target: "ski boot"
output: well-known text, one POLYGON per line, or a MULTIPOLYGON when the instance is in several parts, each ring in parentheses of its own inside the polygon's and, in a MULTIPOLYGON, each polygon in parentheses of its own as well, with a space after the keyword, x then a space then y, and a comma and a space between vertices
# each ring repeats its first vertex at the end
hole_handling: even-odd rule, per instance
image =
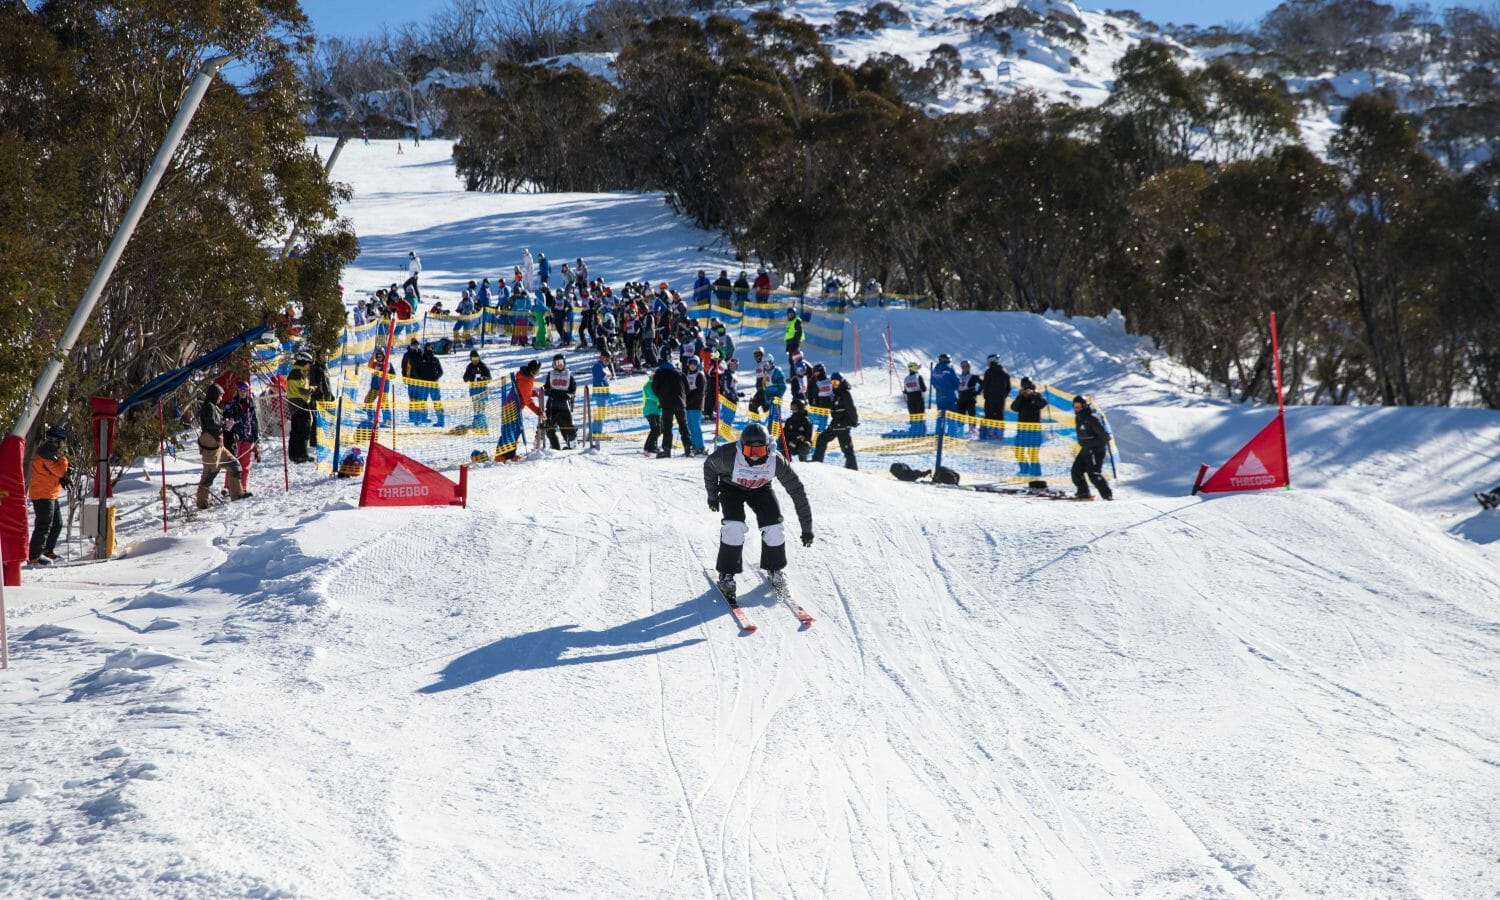
POLYGON ((721 573, 715 584, 730 606, 737 606, 737 591, 734 576, 728 573, 721 573))

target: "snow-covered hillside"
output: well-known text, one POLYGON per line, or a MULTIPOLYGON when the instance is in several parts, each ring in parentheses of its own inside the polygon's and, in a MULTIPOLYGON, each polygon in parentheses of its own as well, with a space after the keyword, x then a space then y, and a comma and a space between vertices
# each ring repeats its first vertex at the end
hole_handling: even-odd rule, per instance
MULTIPOLYGON (((894 404, 886 389, 885 325, 901 359, 1002 354, 1012 366, 1094 394, 1109 408, 1127 462, 1115 503, 1056 503, 933 488, 822 466, 798 466, 812 499, 816 544, 792 549, 792 587, 819 621, 805 632, 750 574, 740 591, 759 632, 741 637, 710 583, 718 519, 705 508, 695 461, 642 459, 633 447, 554 453, 472 471, 470 509, 357 510, 356 486, 295 471, 292 494, 261 470, 252 499, 153 534, 150 484, 128 501, 125 559, 35 573, 8 594, 14 668, 0 676, 0 894, 11 896, 649 896, 686 897, 1489 896, 1500 890, 1500 529, 1462 493, 1491 479, 1500 415, 1475 410, 1291 410, 1294 490, 1207 500, 1184 497, 1198 458, 1217 463, 1270 414, 1199 397, 1151 347, 1110 321, 866 310, 859 314, 861 405, 894 404)), ((523 244, 561 258, 611 259, 611 277, 681 277, 713 258, 649 196, 464 196, 438 143, 412 148, 350 146, 335 173, 356 189, 349 209, 367 249, 348 286, 387 283, 408 248, 422 251, 433 291, 510 266, 523 244)), ((514 367, 524 351, 485 349, 491 367, 514 367)), ((193 465, 181 460, 168 480, 190 481, 193 465)))

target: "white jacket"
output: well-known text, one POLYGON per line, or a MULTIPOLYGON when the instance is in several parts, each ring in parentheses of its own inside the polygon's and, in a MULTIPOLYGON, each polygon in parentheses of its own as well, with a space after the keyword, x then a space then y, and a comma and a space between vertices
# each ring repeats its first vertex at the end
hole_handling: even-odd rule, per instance
POLYGON ((408 273, 411 275, 417 275, 423 270, 419 256, 413 256, 409 258, 408 269, 408 273))

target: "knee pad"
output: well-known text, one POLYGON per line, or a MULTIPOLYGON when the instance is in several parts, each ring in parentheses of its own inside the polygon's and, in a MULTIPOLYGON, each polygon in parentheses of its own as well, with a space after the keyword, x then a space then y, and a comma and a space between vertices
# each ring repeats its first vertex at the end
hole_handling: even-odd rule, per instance
POLYGON ((743 546, 749 528, 744 521, 724 520, 721 525, 721 543, 730 546, 743 546))
POLYGON ((769 547, 782 546, 785 542, 784 530, 781 523, 777 523, 761 528, 761 536, 763 545, 769 547))

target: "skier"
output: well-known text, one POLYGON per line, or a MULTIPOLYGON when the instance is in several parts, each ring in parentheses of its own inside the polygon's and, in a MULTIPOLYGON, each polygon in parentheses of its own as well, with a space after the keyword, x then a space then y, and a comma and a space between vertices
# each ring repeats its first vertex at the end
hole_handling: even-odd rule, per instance
POLYGON ((552 368, 547 377, 545 392, 546 400, 547 431, 552 450, 562 449, 559 443, 559 429, 567 449, 571 449, 577 432, 572 421, 572 401, 576 391, 576 381, 568 370, 564 354, 558 353, 553 356, 552 368))
POLYGON ((807 413, 804 401, 794 398, 790 403, 792 411, 782 426, 782 433, 789 458, 795 458, 800 462, 806 462, 811 455, 812 449, 813 425, 807 413))
POLYGON ((990 354, 987 358, 987 367, 983 375, 984 421, 980 434, 982 440, 1004 441, 1004 413, 1011 389, 1011 378, 999 361, 998 355, 990 354))
POLYGON ((820 463, 824 461, 827 446, 830 441, 836 438, 845 460, 845 467, 854 470, 858 468, 850 430, 859 426, 858 414, 848 384, 840 373, 834 372, 828 380, 832 392, 828 426, 819 434, 815 446, 813 461, 820 463))
POLYGON ((689 436, 692 441, 692 453, 699 455, 706 455, 702 434, 702 420, 705 397, 708 382, 701 370, 701 360, 695 355, 685 358, 683 376, 686 382, 686 414, 689 436))
POLYGON ((70 473, 70 464, 62 445, 67 438, 67 431, 59 425, 46 429, 45 438, 33 457, 27 495, 32 505, 35 523, 29 546, 29 563, 34 566, 49 565, 59 557, 55 549, 63 524, 58 502, 70 473))
POLYGON ((757 348, 752 352, 755 363, 753 372, 754 390, 748 408, 749 412, 753 414, 768 407, 766 392, 766 371, 765 354, 763 348, 757 348))
POLYGON ((745 513, 746 505, 754 512, 762 541, 760 567, 766 571, 774 587, 784 587, 784 571, 787 561, 781 512, 771 485, 772 480, 779 481, 791 497, 799 522, 803 547, 810 547, 814 541, 810 506, 802 484, 785 457, 774 449, 764 428, 754 422, 743 429, 738 440, 718 448, 704 460, 704 479, 709 510, 722 513, 720 540, 716 564, 719 575, 717 585, 731 606, 738 605, 734 576, 743 571, 743 547, 748 530, 745 513))
POLYGON ((1048 405, 1045 397, 1035 390, 1035 386, 1029 377, 1022 377, 1020 384, 1020 390, 1010 409, 1017 414, 1017 433, 1015 441, 1014 454, 1018 464, 1018 474, 1029 479, 1039 479, 1041 475, 1040 456, 1039 449, 1042 442, 1041 413, 1048 405))
POLYGON ((420 291, 418 283, 418 277, 422 269, 421 261, 415 251, 410 251, 407 266, 409 276, 402 285, 403 291, 408 291, 416 296, 418 303, 420 303, 420 291))
POLYGON ((909 417, 908 436, 921 436, 926 434, 925 421, 925 405, 927 390, 927 385, 920 372, 920 363, 910 362, 908 366, 908 373, 903 382, 903 393, 906 403, 909 417))
POLYGON ((487 402, 492 372, 482 360, 478 350, 470 350, 469 361, 461 379, 468 384, 472 410, 470 427, 472 431, 484 433, 488 431, 487 414, 487 402))
POLYGON ((968 360, 963 360, 960 365, 960 373, 958 377, 958 397, 956 410, 959 414, 971 417, 975 417, 977 413, 977 398, 982 386, 982 378, 978 375, 972 373, 972 363, 968 360))
POLYGON ((1084 500, 1092 499, 1085 477, 1095 486, 1103 499, 1109 501, 1113 499, 1113 492, 1101 471, 1110 439, 1110 435, 1082 395, 1073 398, 1076 434, 1080 449, 1073 463, 1071 473, 1076 490, 1075 499, 1084 500))

